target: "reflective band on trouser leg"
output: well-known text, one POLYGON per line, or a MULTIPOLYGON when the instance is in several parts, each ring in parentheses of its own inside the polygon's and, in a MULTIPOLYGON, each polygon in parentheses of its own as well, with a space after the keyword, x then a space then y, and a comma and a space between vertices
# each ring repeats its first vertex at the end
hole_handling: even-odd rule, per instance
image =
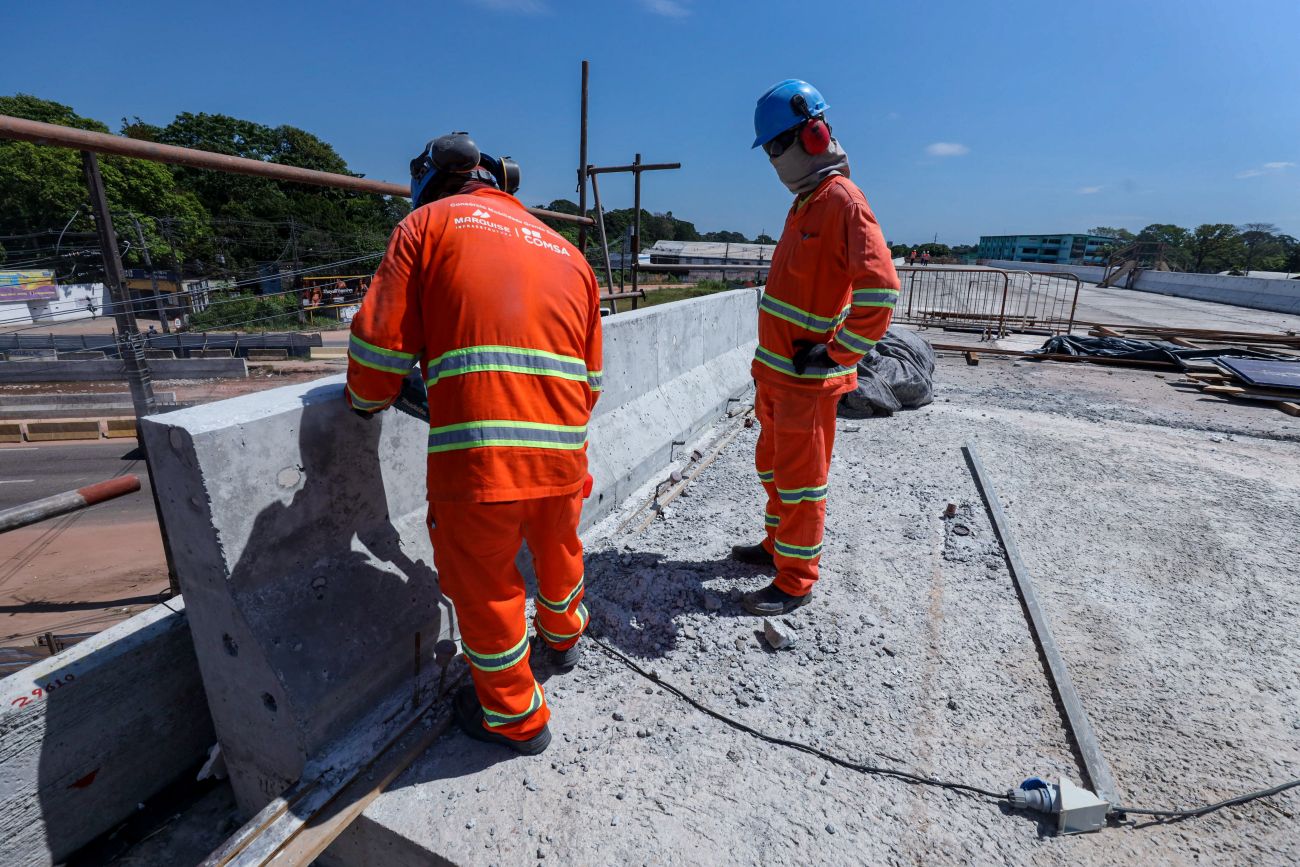
POLYGON ((524 536, 532 556, 538 586, 535 623, 539 634, 552 647, 562 651, 577 643, 586 623, 585 608, 582 604, 584 589, 582 543, 577 533, 583 504, 581 491, 567 495, 530 500, 527 505, 524 536))
POLYGON ((775 441, 775 506, 767 510, 780 517, 778 526, 770 530, 774 557, 778 572, 774 584, 785 592, 799 597, 809 593, 818 578, 824 526, 828 472, 835 431, 835 412, 839 396, 778 389, 773 404, 775 441))
POLYGON ((360 339, 355 335, 351 335, 349 342, 349 358, 366 367, 385 372, 404 375, 411 369, 415 362, 415 355, 377 346, 360 339))
POLYGON ((765 533, 762 544, 765 550, 772 554, 774 535, 779 524, 780 509, 774 479, 775 444, 776 440, 773 411, 773 389, 760 381, 756 384, 755 403, 755 413, 760 425, 760 431, 756 446, 755 461, 757 473, 767 496, 764 525, 765 533))
POLYGON ((484 707, 484 719, 487 726, 493 728, 498 728, 508 725, 522 722, 543 707, 543 697, 539 686, 534 683, 532 700, 524 711, 514 714, 503 714, 484 707))
POLYGON ((592 371, 588 371, 587 376, 588 385, 593 392, 599 392, 603 390, 603 370, 596 370, 592 371))
POLYGON ((526 740, 537 734, 550 718, 543 694, 538 691, 529 663, 526 612, 526 587, 514 561, 523 538, 524 507, 521 502, 489 505, 471 502, 434 502, 430 504, 431 534, 440 589, 454 605, 464 653, 485 718, 495 720, 494 730, 513 739, 526 740))
POLYGON ((515 665, 527 657, 528 653, 527 638, 526 634, 515 646, 503 652, 491 654, 475 652, 466 641, 462 641, 462 647, 464 654, 471 665, 480 671, 487 672, 493 672, 502 671, 515 665))
POLYGON ((553 601, 546 598, 539 592, 537 599, 537 605, 549 611, 558 614, 564 614, 584 589, 584 577, 580 576, 572 591, 563 599, 559 601, 553 601))
POLYGON ((537 631, 551 645, 558 648, 564 648, 573 644, 585 630, 589 617, 585 604, 580 602, 575 613, 575 620, 577 628, 568 633, 552 632, 541 625, 542 610, 538 611, 537 631))
POLYGON ((778 495, 782 503, 791 504, 802 502, 812 502, 825 499, 827 494, 827 485, 789 489, 777 488, 778 495))

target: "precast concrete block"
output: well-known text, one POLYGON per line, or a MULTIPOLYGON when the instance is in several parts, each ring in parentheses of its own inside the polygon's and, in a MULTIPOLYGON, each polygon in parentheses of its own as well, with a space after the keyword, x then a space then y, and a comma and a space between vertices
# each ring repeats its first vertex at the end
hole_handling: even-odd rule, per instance
POLYGON ((149 609, 55 655, 0 680, 0 862, 9 865, 48 865, 65 862, 76 850, 130 818, 139 804, 195 768, 215 739, 189 634, 184 600, 178 597, 149 609))
POLYGON ((426 525, 425 464, 427 429, 421 422, 394 411, 366 420, 353 415, 343 400, 343 376, 252 394, 145 419, 141 422, 181 584, 188 604, 195 647, 214 722, 241 809, 251 814, 301 777, 309 763, 324 761, 364 715, 396 694, 412 695, 416 671, 433 672, 432 647, 449 632, 448 606, 439 594, 426 525))

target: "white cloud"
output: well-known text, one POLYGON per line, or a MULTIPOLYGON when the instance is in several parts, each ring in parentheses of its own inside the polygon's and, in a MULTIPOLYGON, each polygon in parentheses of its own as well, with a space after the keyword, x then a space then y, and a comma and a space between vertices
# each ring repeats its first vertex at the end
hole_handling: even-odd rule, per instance
POLYGON ((969 148, 963 144, 944 142, 937 142, 929 145, 924 149, 928 155, 936 157, 948 157, 965 155, 969 153, 969 148))
POLYGON ((1234 176, 1238 179, 1246 179, 1274 173, 1281 172, 1296 166, 1296 162, 1284 161, 1271 161, 1263 164, 1261 167, 1249 169, 1239 172, 1234 176))
POLYGON ((533 15, 548 13, 550 9, 544 0, 472 0, 475 4, 488 9, 496 11, 533 15))
POLYGON ((690 15, 690 10, 683 0, 641 0, 641 4, 650 12, 666 17, 680 18, 690 15))
POLYGON ((1104 187, 1101 185, 1096 185, 1094 186, 1086 186, 1078 188, 1076 192, 1081 195, 1089 195, 1099 193, 1104 187))

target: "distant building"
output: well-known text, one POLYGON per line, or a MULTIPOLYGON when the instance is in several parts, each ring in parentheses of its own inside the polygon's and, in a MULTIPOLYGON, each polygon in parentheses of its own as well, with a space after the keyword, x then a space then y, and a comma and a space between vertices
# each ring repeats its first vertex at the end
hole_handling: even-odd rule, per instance
POLYGON ((746 270, 745 266, 770 265, 775 246, 748 243, 672 241, 660 240, 645 252, 650 255, 650 262, 642 267, 652 271, 655 265, 683 265, 728 266, 724 268, 712 267, 697 270, 675 269, 673 273, 685 273, 692 278, 764 279, 766 272, 754 269, 746 270))
POLYGON ((977 259, 1016 261, 1031 263, 1084 264, 1105 264, 1107 249, 1115 246, 1118 239, 1112 237, 1079 233, 1061 234, 981 236, 978 247, 977 259))

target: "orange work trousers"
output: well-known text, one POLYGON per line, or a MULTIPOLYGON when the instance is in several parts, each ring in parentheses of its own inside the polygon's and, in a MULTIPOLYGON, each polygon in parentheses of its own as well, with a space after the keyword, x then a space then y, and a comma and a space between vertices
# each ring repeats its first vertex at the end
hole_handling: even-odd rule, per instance
POLYGON ((473 683, 484 714, 484 727, 517 740, 528 740, 547 724, 550 714, 542 690, 531 672, 525 607, 526 587, 515 561, 523 540, 528 542, 538 582, 535 625, 541 638, 559 651, 576 644, 589 621, 583 598, 583 548, 577 532, 582 505, 581 492, 570 495, 499 503, 439 502, 430 503, 430 531, 441 590, 454 603, 464 654, 470 664, 473 683))
POLYGON ((756 469, 767 494, 764 548, 773 554, 778 572, 774 582, 780 590, 795 596, 808 595, 817 579, 823 536, 828 471, 834 442, 839 395, 775 387, 761 382, 757 384, 755 406, 761 429, 756 450, 756 469))

